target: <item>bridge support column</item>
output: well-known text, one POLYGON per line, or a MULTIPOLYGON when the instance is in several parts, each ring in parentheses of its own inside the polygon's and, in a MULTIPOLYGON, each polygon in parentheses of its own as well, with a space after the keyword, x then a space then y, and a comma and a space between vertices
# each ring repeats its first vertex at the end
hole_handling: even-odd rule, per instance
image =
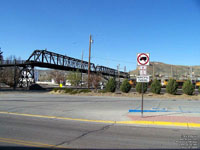
POLYGON ((20 72, 19 85, 21 87, 27 87, 28 88, 31 84, 35 82, 34 79, 34 67, 32 66, 25 66, 27 67, 23 67, 20 72))

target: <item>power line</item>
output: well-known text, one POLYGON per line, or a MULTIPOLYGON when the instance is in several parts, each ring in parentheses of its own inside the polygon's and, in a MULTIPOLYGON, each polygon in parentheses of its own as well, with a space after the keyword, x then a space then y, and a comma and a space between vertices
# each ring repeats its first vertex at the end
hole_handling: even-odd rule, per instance
POLYGON ((132 63, 130 64, 136 63, 136 61, 134 62, 121 60, 115 59, 106 58, 96 57, 92 57, 96 59, 100 59, 110 61, 119 62, 128 63, 132 63))

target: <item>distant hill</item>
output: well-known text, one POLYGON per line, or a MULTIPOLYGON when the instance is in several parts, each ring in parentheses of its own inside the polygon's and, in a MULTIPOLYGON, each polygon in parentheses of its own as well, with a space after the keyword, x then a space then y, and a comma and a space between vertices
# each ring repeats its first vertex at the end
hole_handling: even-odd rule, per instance
MULTIPOLYGON (((151 62, 149 66, 147 67, 147 71, 149 75, 153 75, 153 71, 154 69, 154 74, 155 76, 166 77, 172 77, 170 76, 181 78, 189 77, 191 74, 192 72, 193 77, 200 77, 200 66, 187 66, 177 65, 167 64, 160 62, 151 62)), ((138 75, 139 72, 137 67, 137 69, 130 72, 131 75, 138 75)))

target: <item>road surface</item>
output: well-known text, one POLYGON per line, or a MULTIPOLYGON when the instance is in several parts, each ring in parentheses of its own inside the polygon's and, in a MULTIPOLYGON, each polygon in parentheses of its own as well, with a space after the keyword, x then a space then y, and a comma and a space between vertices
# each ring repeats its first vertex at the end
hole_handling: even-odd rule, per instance
MULTIPOLYGON (((131 119, 126 116, 132 114, 127 111, 132 108, 135 109, 139 108, 140 104, 140 99, 134 98, 122 98, 100 97, 83 97, 77 96, 55 95, 44 93, 9 93, 6 94, 0 93, 0 149, 7 148, 45 147, 80 148, 87 148, 104 149, 108 148, 117 149, 121 149, 172 148, 200 148, 200 130, 195 128, 194 129, 188 128, 155 126, 127 124, 122 124, 116 122, 118 121, 127 121, 131 119), (102 120, 105 122, 98 122, 98 120, 102 120), (60 117, 61 118, 50 117, 55 116, 60 117)), ((196 111, 196 113, 181 113, 193 117, 199 116, 198 110, 200 101, 175 100, 177 101, 167 100, 149 99, 145 101, 145 109, 158 108, 160 109, 165 108, 172 111, 180 111, 180 106, 183 111, 196 111)), ((144 114, 148 115, 149 113, 144 114)))

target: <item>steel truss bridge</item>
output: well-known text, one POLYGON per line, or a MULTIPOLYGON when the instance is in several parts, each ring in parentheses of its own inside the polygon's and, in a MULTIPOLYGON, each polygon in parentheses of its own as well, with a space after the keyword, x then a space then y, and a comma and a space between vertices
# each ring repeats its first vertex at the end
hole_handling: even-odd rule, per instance
MULTIPOLYGON (((34 82, 34 67, 39 67, 53 69, 63 70, 70 71, 74 71, 78 70, 83 73, 88 73, 88 67, 89 63, 86 61, 82 61, 82 60, 63 55, 52 52, 45 50, 35 50, 27 60, 23 61, 16 60, 14 61, 4 60, 0 61, 0 68, 3 67, 16 67, 20 68, 20 76, 19 83, 22 87, 23 82, 26 81, 28 87, 28 83, 34 82)), ((90 64, 90 72, 100 74, 106 76, 116 77, 125 78, 129 78, 129 74, 126 72, 118 71, 118 70, 103 66, 95 66, 95 64, 91 63, 90 64)))

